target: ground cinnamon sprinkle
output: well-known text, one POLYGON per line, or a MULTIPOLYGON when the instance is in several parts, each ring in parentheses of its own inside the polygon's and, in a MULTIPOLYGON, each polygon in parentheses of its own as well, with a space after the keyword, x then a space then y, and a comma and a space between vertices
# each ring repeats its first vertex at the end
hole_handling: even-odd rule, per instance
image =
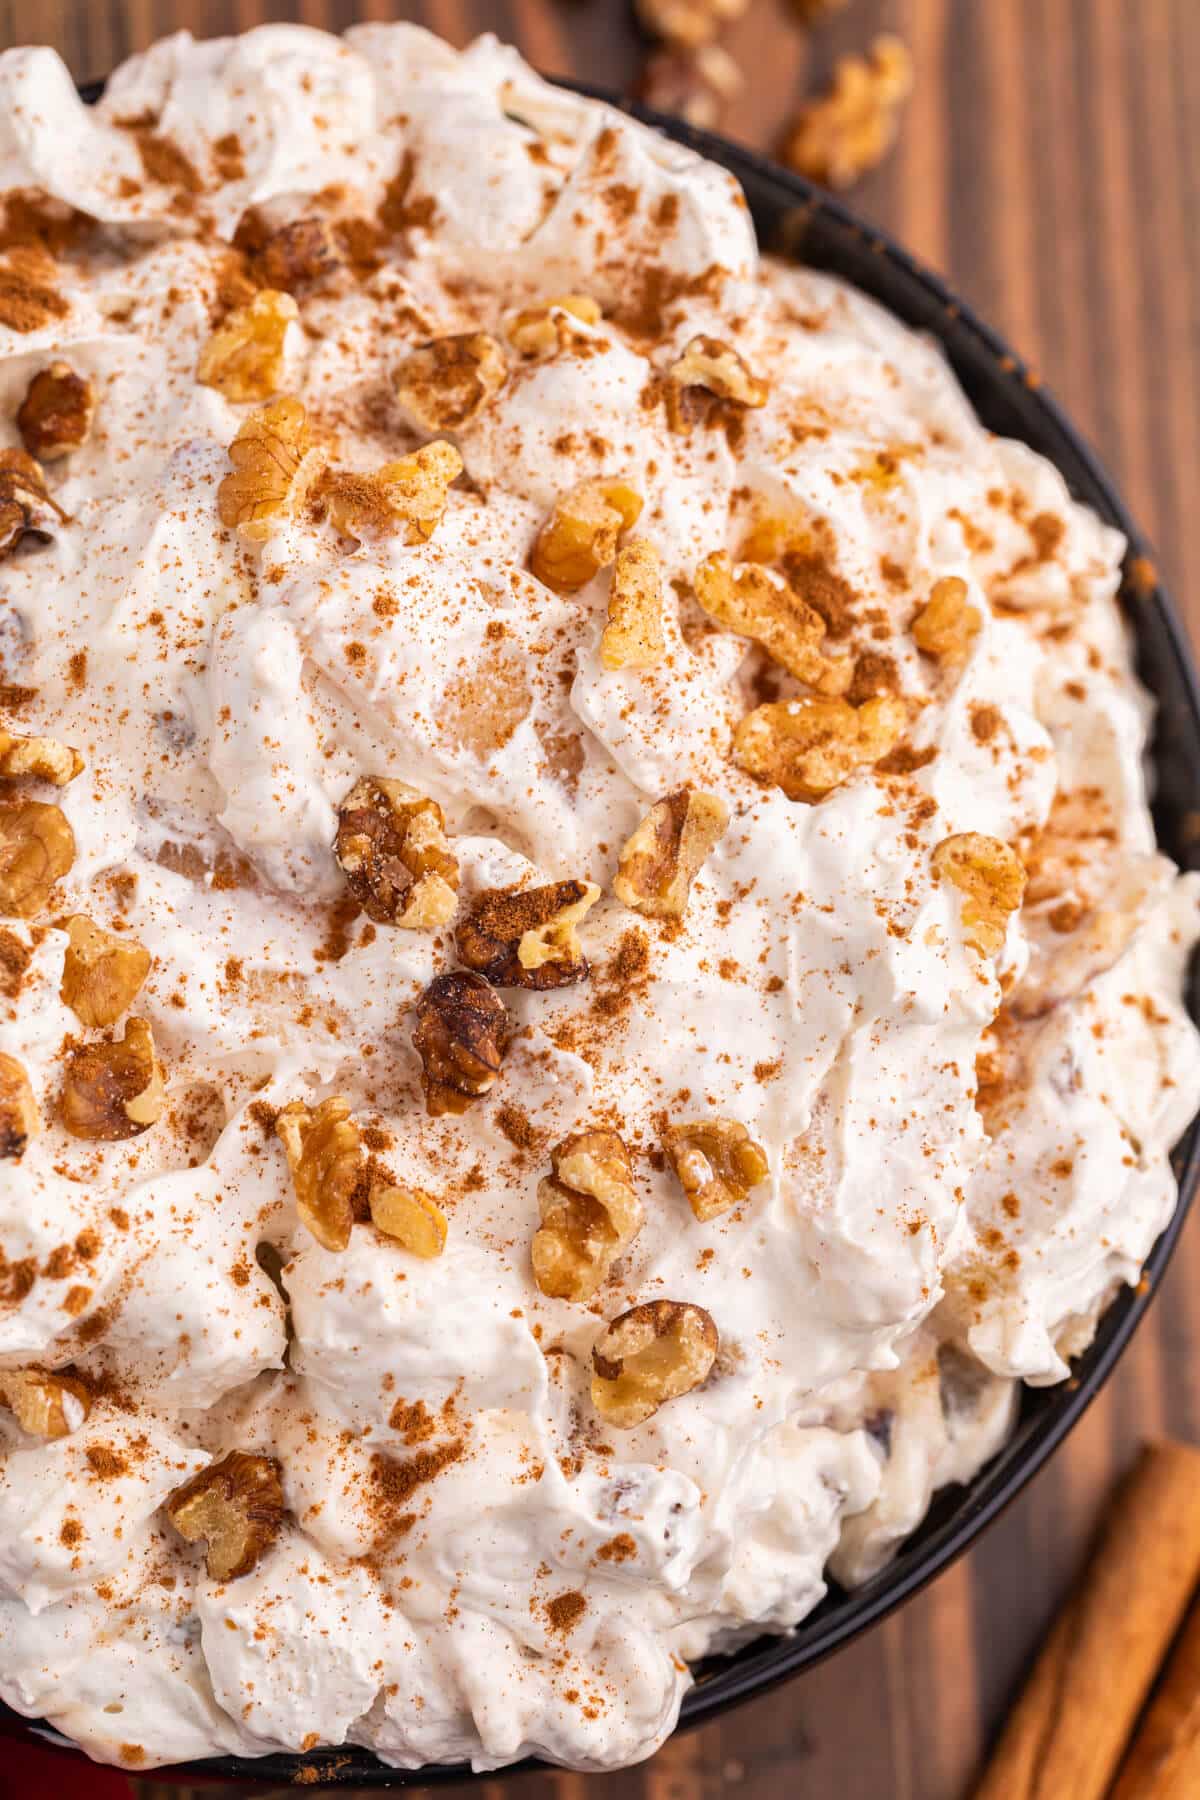
POLYGON ((415 194, 413 190, 416 174, 416 161, 414 153, 410 150, 404 153, 398 172, 385 187, 384 196, 378 211, 378 220, 385 230, 395 235, 416 229, 431 230, 436 222, 438 215, 436 202, 432 196, 415 194))
POLYGON ((31 248, 14 248, 0 268, 0 324, 22 334, 38 330, 52 319, 65 317, 71 309, 55 285, 53 264, 43 251, 31 248))
POLYGON ((86 1459, 92 1472, 101 1479, 112 1479, 128 1473, 129 1467, 127 1459, 109 1445, 93 1443, 87 1447, 86 1459))
POLYGON ((416 1522, 416 1513, 407 1509, 412 1498, 419 1488, 435 1479, 446 1468, 458 1462, 466 1452, 465 1438, 459 1437, 435 1449, 418 1451, 411 1458, 401 1461, 379 1454, 373 1457, 370 1472, 371 1491, 367 1498, 377 1525, 375 1547, 380 1550, 397 1537, 405 1535, 416 1522))
POLYGON ((545 1603, 545 1610, 551 1629, 565 1635, 576 1627, 586 1610, 587 1604, 585 1596, 577 1591, 569 1591, 555 1597, 545 1603))

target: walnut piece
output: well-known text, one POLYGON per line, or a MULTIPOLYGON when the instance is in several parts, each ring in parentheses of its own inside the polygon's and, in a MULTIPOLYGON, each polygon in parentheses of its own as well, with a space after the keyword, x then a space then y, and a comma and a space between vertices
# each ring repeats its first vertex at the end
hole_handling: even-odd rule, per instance
POLYGON ((0 450, 0 558, 10 554, 26 534, 43 539, 51 538, 55 525, 65 522, 67 516, 52 498, 46 486, 44 472, 37 461, 23 450, 0 450))
POLYGON ((649 58, 638 80, 636 96, 650 106, 679 117, 696 129, 711 130, 719 124, 727 104, 739 95, 745 84, 741 69, 731 56, 717 44, 706 44, 694 50, 678 48, 664 50, 649 58))
POLYGON ((407 524, 410 544, 429 539, 446 509, 450 484, 462 473, 463 461, 452 445, 440 438, 368 475, 331 469, 324 473, 314 495, 314 503, 323 508, 339 531, 358 539, 369 530, 387 530, 399 523, 407 524))
POLYGON ((765 406, 769 392, 767 384, 753 374, 740 355, 721 340, 700 334, 689 341, 680 356, 667 371, 667 380, 676 389, 702 388, 718 399, 751 409, 765 406))
POLYGON ((507 1014, 502 1000, 485 979, 472 972, 451 972, 436 977, 417 1002, 413 1042, 422 1062, 426 1108, 430 1116, 462 1112, 493 1087, 499 1075, 506 1046, 507 1014))
POLYGON ((561 497, 538 535, 531 557, 531 572, 547 586, 560 593, 575 592, 615 560, 620 534, 634 526, 644 505, 640 496, 620 479, 598 478, 582 482, 561 497))
POLYGON ((196 1474, 168 1497, 164 1508, 177 1533, 188 1543, 205 1542, 207 1575, 214 1581, 227 1582, 249 1573, 278 1536, 283 1516, 283 1495, 278 1462, 269 1456, 233 1451, 196 1474))
POLYGON ((223 477, 218 489, 218 512, 221 523, 251 541, 264 542, 288 518, 300 513, 324 469, 324 457, 312 448, 305 407, 293 397, 283 397, 244 421, 228 449, 232 470, 223 477))
POLYGON ((509 888, 483 891, 472 903, 455 934, 459 961, 497 987, 518 987, 541 991, 564 987, 585 980, 590 970, 575 929, 602 892, 595 884, 575 880, 566 880, 530 889, 509 888))
POLYGON ((708 1221, 744 1201, 749 1191, 767 1179, 770 1167, 762 1147, 751 1139, 745 1126, 737 1121, 716 1118, 665 1126, 662 1135, 663 1145, 697 1220, 708 1221))
POLYGON ((29 1434, 47 1439, 60 1439, 80 1428, 88 1418, 91 1408, 91 1393, 83 1382, 71 1376, 35 1368, 0 1369, 0 1400, 14 1415, 20 1428, 29 1434))
POLYGON ((600 662, 608 670, 657 666, 665 652, 661 564, 657 552, 647 540, 633 537, 616 555, 608 600, 607 621, 600 640, 600 662))
POLYGON ((56 460, 81 447, 90 434, 95 412, 95 392, 91 382, 78 374, 64 360, 56 360, 32 378, 17 413, 17 425, 24 445, 30 456, 44 462, 56 460))
POLYGON ((967 585, 961 578, 952 576, 939 579, 931 589, 929 599, 912 620, 912 637, 920 650, 934 658, 944 667, 957 668, 965 662, 983 621, 978 609, 967 602, 967 585))
POLYGON ((693 584, 696 598, 706 613, 726 628, 759 643, 776 664, 823 695, 836 697, 846 693, 854 669, 850 657, 830 658, 820 649, 826 633, 826 621, 781 577, 757 563, 743 563, 735 570, 727 552, 718 552, 707 557, 697 570, 693 584))
POLYGON ((417 427, 425 432, 457 431, 471 422, 506 384, 508 372, 503 350, 496 338, 482 331, 437 338, 413 350, 395 371, 395 390, 402 410, 417 427))
POLYGON ((602 318, 602 308, 591 296, 569 293, 551 298, 539 305, 517 311, 505 320, 505 334, 513 348, 525 358, 545 358, 567 347, 574 337, 573 319, 594 327, 602 318))
POLYGON ((677 918, 684 916, 695 875, 726 829, 730 818, 723 802, 715 796, 684 786, 656 802, 623 846, 613 884, 615 896, 629 907, 650 917, 677 918))
POLYGON ((320 280, 341 266, 344 259, 329 222, 317 215, 289 221, 268 234, 253 258, 253 274, 266 288, 289 293, 320 280))
POLYGON ((622 1429, 632 1428, 650 1418, 665 1401, 687 1393, 707 1379, 720 1346, 716 1325, 707 1310, 688 1302, 657 1300, 637 1305, 610 1322, 593 1347, 592 1404, 607 1424, 622 1429))
POLYGON ((969 831, 943 839, 932 852, 932 866, 936 879, 949 882, 964 895, 961 914, 965 942, 981 956, 994 956, 1004 945, 1009 915, 1021 907, 1027 876, 1018 854, 999 839, 969 831))
POLYGON ((126 1140, 146 1132, 161 1116, 165 1103, 163 1073, 156 1057, 151 1027, 146 1020, 133 1016, 127 1020, 122 1039, 80 1046, 69 1055, 59 1101, 59 1121, 70 1135, 90 1141, 113 1142, 126 1140))
POLYGON ((17 736, 0 727, 0 779, 9 780, 32 778, 44 780, 56 786, 65 786, 83 770, 84 760, 78 751, 50 737, 31 737, 17 736))
POLYGON ((901 108, 913 86, 912 60, 906 46, 892 35, 877 36, 866 58, 849 55, 838 60, 829 92, 803 106, 789 129, 782 150, 782 160, 808 179, 834 187, 847 187, 882 161, 898 135, 901 108))
POLYGON ((400 1242, 410 1252, 424 1259, 436 1258, 443 1253, 448 1227, 445 1215, 432 1197, 420 1189, 379 1183, 372 1187, 369 1199, 372 1222, 381 1233, 400 1242))
POLYGON ((0 806, 0 915, 32 919, 47 905, 56 882, 70 872, 75 856, 75 838, 68 821, 59 806, 33 801, 0 806))
POLYGON ((908 720, 904 702, 891 694, 870 699, 857 708, 840 699, 803 698, 760 705, 740 721, 734 732, 733 755, 738 766, 759 780, 779 786, 789 799, 817 802, 838 786, 860 767, 874 764, 895 747, 908 720))
POLYGON ((710 43, 725 26, 740 18, 746 10, 750 0, 636 0, 636 10, 640 23, 649 34, 671 45, 693 50, 710 43))
POLYGON ((353 897, 368 917, 377 923, 412 929, 438 927, 450 921, 456 908, 460 868, 446 841, 442 808, 408 784, 380 776, 362 776, 339 807, 334 853, 353 897))
POLYGON ((279 393, 284 365, 284 346, 287 326, 298 317, 298 306, 292 295, 272 289, 262 289, 246 304, 232 311, 204 345, 196 370, 196 380, 219 391, 230 403, 262 402, 279 393))
POLYGON ((84 915, 73 915, 64 922, 69 941, 64 959, 60 998, 73 1010, 83 1027, 92 1028, 111 1026, 128 1009, 145 982, 151 966, 151 956, 135 939, 103 929, 84 915))
POLYGON ((593 1129, 570 1135, 551 1151, 552 1174, 539 1183, 538 1198, 541 1224, 531 1243, 531 1259, 536 1285, 547 1296, 580 1301, 589 1300, 606 1278, 614 1261, 642 1229, 644 1211, 635 1191, 630 1156, 620 1137, 610 1129, 593 1129))
POLYGON ((40 1130, 40 1118, 28 1074, 20 1062, 8 1054, 0 1053, 0 1160, 19 1160, 23 1155, 29 1141, 40 1130))
POLYGON ((299 1216, 314 1238, 327 1250, 341 1252, 348 1246, 353 1222, 353 1198, 365 1165, 361 1134, 345 1098, 337 1094, 321 1102, 314 1110, 301 1100, 289 1103, 277 1116, 274 1129, 284 1147, 292 1176, 299 1216))

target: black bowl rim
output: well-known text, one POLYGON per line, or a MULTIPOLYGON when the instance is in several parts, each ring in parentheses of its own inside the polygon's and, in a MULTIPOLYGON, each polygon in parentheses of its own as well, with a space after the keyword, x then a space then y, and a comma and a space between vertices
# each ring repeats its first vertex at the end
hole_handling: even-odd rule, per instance
MULTIPOLYGON (((1096 1335, 1071 1378, 1054 1390, 1033 1421, 1015 1466, 984 1467, 946 1520, 931 1530, 919 1529, 881 1573, 859 1591, 840 1596, 824 1620, 820 1609, 788 1636, 758 1639, 704 1669, 682 1704, 679 1729, 689 1729, 813 1666, 886 1617, 957 1560, 1027 1485, 1078 1422, 1111 1374, 1161 1283, 1200 1182, 1200 1121, 1194 1119, 1182 1142, 1177 1207, 1146 1259, 1140 1284, 1122 1289, 1106 1310, 1096 1335)), ((1138 583, 1139 607, 1156 611, 1183 690, 1193 733, 1200 741, 1200 683, 1188 639, 1174 604, 1159 578, 1145 538, 1131 519, 1105 467, 1029 366, 938 276, 881 229, 858 218, 844 203, 769 158, 593 84, 556 78, 556 85, 616 108, 736 174, 745 169, 759 184, 772 187, 799 216, 823 216, 847 236, 858 237, 979 345, 993 361, 996 384, 1011 384, 1061 443, 1092 490, 1087 501, 1123 533, 1128 543, 1126 572, 1134 562, 1154 571, 1153 580, 1138 583)), ((301 1769, 312 1768, 322 1785, 396 1787, 503 1778, 552 1766, 532 1758, 477 1774, 467 1765, 432 1765, 412 1772, 389 1768, 364 1749, 352 1746, 303 1754, 272 1753, 262 1757, 222 1756, 156 1770, 156 1778, 240 1781, 295 1781, 301 1769)), ((80 1760, 84 1753, 55 1731, 0 1707, 0 1731, 34 1738, 80 1760)), ((105 84, 98 82, 80 88, 85 101, 98 99, 105 84)))

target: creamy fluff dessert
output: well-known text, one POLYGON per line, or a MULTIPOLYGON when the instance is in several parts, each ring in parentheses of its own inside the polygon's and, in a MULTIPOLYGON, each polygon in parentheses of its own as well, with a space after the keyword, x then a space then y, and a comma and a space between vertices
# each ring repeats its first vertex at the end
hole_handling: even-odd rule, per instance
POLYGON ((1180 1003, 1199 890, 1155 850, 1141 766, 1149 720, 1115 599, 1123 546, 1031 451, 982 430, 937 349, 834 280, 761 258, 734 180, 609 110, 547 87, 491 39, 458 55, 414 27, 369 26, 336 38, 283 26, 216 43, 175 36, 119 69, 91 110, 48 50, 0 56, 0 548, 0 1020, 0 1696, 109 1761, 136 1765, 353 1742, 399 1767, 465 1759, 488 1769, 530 1752, 589 1768, 645 1757, 672 1727, 697 1657, 797 1624, 827 1590, 875 1574, 945 1482, 968 1479, 1005 1438, 1021 1384, 1062 1381, 1118 1284, 1133 1281, 1177 1197, 1167 1155, 1200 1096, 1196 1037, 1180 1003))

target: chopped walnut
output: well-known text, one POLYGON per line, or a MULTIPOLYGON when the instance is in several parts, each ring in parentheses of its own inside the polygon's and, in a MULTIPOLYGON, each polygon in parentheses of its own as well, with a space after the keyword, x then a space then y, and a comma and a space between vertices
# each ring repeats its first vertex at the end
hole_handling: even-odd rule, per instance
POLYGON ((53 535, 54 526, 65 521, 67 516, 52 498, 46 486, 44 472, 39 463, 23 450, 0 450, 0 559, 11 553, 26 533, 46 540, 53 535))
POLYGON ((0 1160, 19 1160, 23 1155, 30 1139, 41 1129, 38 1109, 27 1072, 19 1061, 8 1054, 0 1053, 0 1160))
POLYGON ((920 650, 934 658, 943 666, 953 668, 962 666, 983 623, 978 609, 967 602, 967 585, 960 577, 946 577, 937 581, 931 590, 929 599, 912 621, 912 636, 920 650))
POLYGON ((581 1301, 590 1299, 606 1278, 614 1262, 642 1228, 644 1213, 634 1187, 630 1156, 620 1137, 610 1129, 593 1129, 570 1135, 551 1151, 552 1174, 539 1184, 538 1197, 541 1225, 532 1240, 531 1257, 536 1285, 547 1296, 581 1301))
POLYGON ((720 552, 709 555, 697 570, 693 583, 697 600, 706 613, 728 629, 759 642, 773 661, 826 697, 845 694, 854 673, 851 658, 830 658, 820 650, 826 633, 826 620, 781 578, 757 563, 744 563, 735 571, 728 553, 720 552))
POLYGON ((694 50, 676 48, 663 50, 649 59, 643 69, 637 85, 637 96, 650 106, 679 117, 696 129, 711 130, 720 123, 726 105, 737 97, 745 85, 743 73, 732 57, 717 44, 706 44, 694 50))
POLYGON ((232 468, 218 487, 218 513, 222 523, 250 541, 265 541, 289 517, 295 516, 307 502, 324 468, 324 457, 312 448, 305 407, 295 398, 284 397, 245 420, 228 449, 232 468))
POLYGON ((684 786, 655 803, 622 848, 613 885, 617 898, 633 909, 651 917, 678 918, 685 914, 692 883, 699 869, 727 828, 729 816, 724 803, 718 797, 684 786))
POLYGON ((590 326, 598 324, 602 317, 601 307, 591 296, 570 293, 551 298, 537 306, 521 310, 509 316, 504 327, 509 343, 525 358, 545 358, 567 347, 574 335, 572 321, 576 320, 590 326))
POLYGON ((700 335, 691 339, 667 373, 668 382, 678 390, 700 387, 718 399, 752 409, 764 406, 770 393, 767 384, 753 374, 741 356, 724 342, 710 336, 700 335))
POLYGON ((907 721, 907 710, 902 700, 889 694, 870 699, 857 708, 840 699, 803 698, 759 706, 739 722, 734 734, 734 759, 741 768, 757 779, 780 787, 789 799, 817 802, 843 782, 858 768, 876 763, 896 746, 907 721))
POLYGON ((378 1184, 371 1189, 369 1203, 372 1222, 381 1233, 398 1241, 413 1254, 425 1259, 437 1258, 444 1250, 448 1227, 445 1215, 432 1197, 417 1188, 378 1184))
POLYGON ((455 933, 459 961, 497 987, 519 987, 541 991, 564 987, 586 979, 589 968, 575 929, 601 894, 596 885, 573 879, 529 889, 510 888, 484 891, 473 902, 455 933))
POLYGON ((164 1077, 156 1056, 151 1027, 143 1018, 128 1018, 122 1039, 80 1046, 69 1055, 59 1101, 59 1122, 70 1135, 90 1141, 113 1142, 134 1138, 149 1129, 161 1116, 165 1103, 164 1077))
POLYGON ((438 927, 450 921, 456 908, 460 868, 446 840, 442 808, 407 784, 381 776, 362 776, 339 807, 334 852, 352 896, 370 919, 378 923, 412 929, 438 927))
POLYGON ((57 360, 33 376, 17 414, 17 424, 24 446, 31 456, 43 462, 56 460, 81 447, 90 434, 95 412, 95 392, 91 382, 77 374, 66 361, 57 360))
POLYGON ((214 1581, 227 1582, 249 1573, 277 1538, 283 1518, 284 1502, 278 1462, 267 1456, 233 1450, 195 1475, 169 1496, 164 1508, 177 1533, 189 1543, 205 1541, 207 1574, 214 1581))
POLYGON ((335 526, 349 536, 360 537, 368 530, 386 530, 398 523, 407 523, 409 543, 429 539, 445 511, 450 486, 462 472, 463 464, 458 452, 447 441, 438 439, 422 446, 419 450, 366 475, 340 470, 327 470, 317 488, 314 502, 324 507, 335 526))
POLYGON ((657 552, 647 540, 635 537, 617 553, 608 600, 607 621, 600 640, 600 658, 605 669, 644 668, 658 665, 665 652, 661 565, 657 552))
POLYGON ((898 133, 901 106, 911 92, 913 82, 912 61, 906 46, 895 37, 884 35, 875 39, 867 58, 848 56, 839 59, 830 91, 802 107, 788 133, 782 151, 783 161, 809 179, 833 187, 846 187, 876 166, 890 149, 898 133))
POLYGON ((283 374, 285 337, 288 325, 298 317, 298 306, 292 295, 272 289, 262 289, 245 305, 234 310, 211 336, 201 353, 195 379, 219 391, 230 403, 264 402, 279 392, 283 374))
POLYGON ((346 1098, 336 1095, 321 1102, 314 1110, 300 1100, 289 1103, 276 1117, 275 1130, 284 1147, 293 1180, 299 1216, 314 1238, 328 1251, 344 1251, 349 1241, 353 1222, 353 1198, 365 1164, 361 1135, 346 1098))
POLYGON ((287 222, 270 233, 256 252, 253 262, 255 276, 268 288, 289 293, 320 280, 340 267, 344 259, 329 222, 316 215, 287 222))
POLYGON ((764 1150, 750 1138, 746 1127, 737 1121, 717 1118, 666 1126, 662 1135, 663 1145, 698 1221, 708 1221, 744 1201, 749 1191, 767 1179, 769 1166, 764 1150))
POLYGON ((91 1393, 84 1383, 71 1376, 35 1368, 0 1369, 0 1400, 14 1415, 20 1428, 29 1434, 47 1439, 63 1438, 81 1427, 88 1418, 91 1408, 91 1393))
POLYGON ((108 931, 81 914, 66 919, 65 927, 69 940, 64 959, 60 996, 86 1028, 109 1027, 128 1009, 146 980, 152 961, 149 953, 132 938, 108 931))
POLYGON ((427 1111, 431 1116, 464 1112, 474 1100, 488 1092, 498 1079, 506 1046, 507 1013, 502 1000, 485 979, 472 972, 453 972, 437 976, 417 1002, 413 1042, 421 1059, 427 1111))
POLYGON ((747 8, 748 0, 636 0, 636 10, 643 28, 652 36, 684 49, 695 49, 710 43, 724 27, 741 17, 747 8))
POLYGON ((75 839, 69 823, 59 806, 33 801, 0 806, 0 915, 32 919, 47 905, 56 882, 68 873, 75 859, 75 839))
POLYGON ((558 500, 552 513, 540 531, 531 556, 531 571, 541 582, 560 593, 572 592, 582 587, 615 559, 621 532, 631 529, 642 511, 642 498, 621 480, 600 478, 581 482, 558 500))
POLYGON ((1009 916, 1020 907, 1026 886, 1026 872, 1017 854, 999 839, 969 831, 943 839, 932 852, 932 866, 936 879, 950 882, 963 894, 962 921, 966 944, 983 956, 994 956, 1004 944, 1009 916))
POLYGON ((482 331, 442 337, 420 346, 408 354, 395 373, 395 388, 402 410, 420 430, 432 432, 459 430, 469 424, 506 384, 508 371, 502 348, 494 337, 482 331))
POLYGON ((710 1313, 692 1303, 656 1300, 635 1306, 611 1322, 593 1347, 592 1405, 607 1424, 626 1430, 644 1422, 666 1401, 691 1391, 709 1377, 720 1345, 717 1329, 710 1313))
POLYGON ((84 768, 84 760, 78 751, 52 738, 15 736, 0 726, 0 779, 9 780, 36 778, 60 787, 69 784, 84 768))

